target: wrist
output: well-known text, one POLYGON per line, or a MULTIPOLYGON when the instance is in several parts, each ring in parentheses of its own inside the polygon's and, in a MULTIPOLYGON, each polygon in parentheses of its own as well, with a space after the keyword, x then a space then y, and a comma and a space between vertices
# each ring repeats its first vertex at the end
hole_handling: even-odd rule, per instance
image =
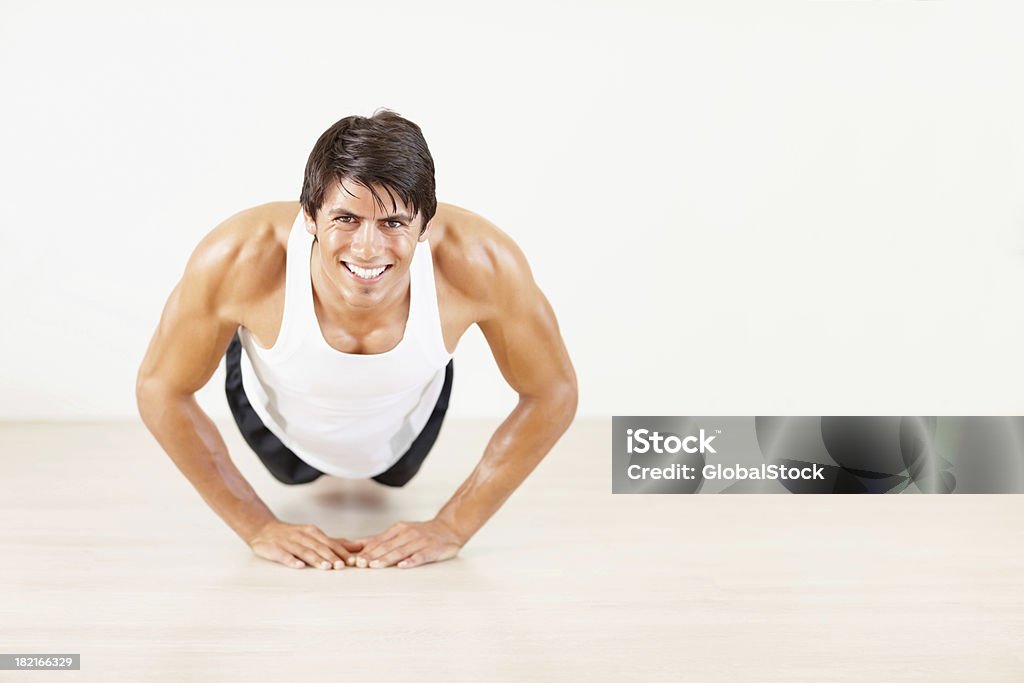
POLYGON ((439 524, 449 531, 455 541, 460 547, 464 546, 473 533, 467 533, 459 528, 453 521, 439 514, 432 520, 436 523, 439 524))
POLYGON ((276 517, 272 515, 269 517, 263 518, 256 521, 245 524, 242 528, 237 530, 238 534, 247 545, 251 545, 267 525, 278 521, 276 517))

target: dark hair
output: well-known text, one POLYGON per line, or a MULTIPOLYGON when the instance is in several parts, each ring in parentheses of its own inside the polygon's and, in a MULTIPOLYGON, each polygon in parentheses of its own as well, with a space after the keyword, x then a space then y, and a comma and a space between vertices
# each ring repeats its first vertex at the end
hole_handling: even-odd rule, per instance
POLYGON ((383 187, 391 201, 393 211, 397 207, 394 194, 421 214, 424 228, 436 211, 434 163, 420 128, 414 123, 387 109, 379 109, 371 117, 351 116, 339 120, 321 135, 312 149, 306 165, 300 203, 309 216, 315 220, 328 188, 336 182, 350 180, 368 188, 382 212, 386 210, 384 202, 374 185, 383 187))

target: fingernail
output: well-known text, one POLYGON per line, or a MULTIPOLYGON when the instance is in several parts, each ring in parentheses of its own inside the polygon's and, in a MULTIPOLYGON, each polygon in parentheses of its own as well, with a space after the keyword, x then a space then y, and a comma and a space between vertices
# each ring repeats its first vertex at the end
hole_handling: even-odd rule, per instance
POLYGON ((337 569, 341 569, 345 566, 344 562, 343 562, 339 560, 334 563, 334 568, 337 569))
POLYGON ((322 569, 329 569, 331 565, 326 561, 324 561, 320 563, 321 570, 322 569))
POLYGON ((370 562, 369 566, 372 568, 379 568, 382 564, 382 562, 378 560, 373 560, 375 561, 370 562))
POLYGON ((366 568, 368 562, 364 559, 366 558, 359 557, 356 561, 357 566, 361 568, 366 568))

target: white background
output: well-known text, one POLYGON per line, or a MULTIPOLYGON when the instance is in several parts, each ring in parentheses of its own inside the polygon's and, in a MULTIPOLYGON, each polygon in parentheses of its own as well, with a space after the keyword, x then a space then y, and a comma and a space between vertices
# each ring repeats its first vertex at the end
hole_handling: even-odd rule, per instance
MULTIPOLYGON (((463 205, 490 219, 520 243, 557 314, 579 378, 582 414, 1007 414, 1024 410, 1020 292, 1024 283, 1024 41, 1020 40, 1023 12, 1011 3, 666 2, 607 0, 490 7, 489 3, 176 3, 158 10, 133 3, 4 3, 0 9, 0 240, 3 331, 0 335, 0 419, 80 419, 133 417, 135 373, 163 306, 196 242, 220 221, 249 205, 298 198, 305 159, 320 133, 339 118, 387 107, 420 124, 435 157, 439 200, 463 205)), ((495 417, 508 412, 515 402, 475 328, 460 345, 451 415, 495 417)), ((227 416, 219 370, 200 400, 215 417, 227 416)))

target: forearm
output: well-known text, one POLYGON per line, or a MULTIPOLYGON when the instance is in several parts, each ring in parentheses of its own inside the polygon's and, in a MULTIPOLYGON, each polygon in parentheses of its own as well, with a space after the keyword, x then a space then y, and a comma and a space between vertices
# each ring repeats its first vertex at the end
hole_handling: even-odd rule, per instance
POLYGON ((247 543, 267 522, 277 519, 230 460, 225 443, 212 421, 199 406, 193 397, 171 397, 161 392, 140 392, 138 404, 143 421, 175 464, 211 508, 247 543))
POLYGON ((471 474, 439 512, 435 518, 452 528, 464 543, 472 537, 502 505, 536 467, 567 429, 575 414, 575 393, 544 399, 521 398, 515 409, 498 428, 487 445, 484 455, 471 474))

